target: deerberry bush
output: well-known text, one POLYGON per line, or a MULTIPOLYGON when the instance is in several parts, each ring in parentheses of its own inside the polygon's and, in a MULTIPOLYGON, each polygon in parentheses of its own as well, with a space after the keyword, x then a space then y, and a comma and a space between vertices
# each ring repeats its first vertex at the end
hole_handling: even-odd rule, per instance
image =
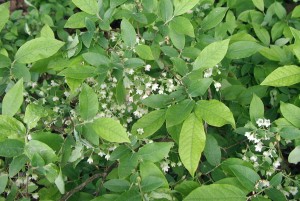
POLYGON ((296 6, 290 13, 285 10, 284 2, 272 0, 95 0, 49 1, 33 0, 26 2, 28 6, 26 14, 19 10, 9 12, 9 3, 0 4, 0 93, 1 97, 0 134, 0 200, 46 200, 139 201, 213 200, 236 201, 299 200, 300 124, 300 6, 296 6))

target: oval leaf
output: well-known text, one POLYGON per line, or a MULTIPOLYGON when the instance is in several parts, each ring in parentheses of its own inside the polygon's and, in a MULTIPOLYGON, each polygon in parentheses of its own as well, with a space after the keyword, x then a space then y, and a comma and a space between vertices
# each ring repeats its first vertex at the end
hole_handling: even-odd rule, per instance
POLYGON ((175 8, 174 15, 176 16, 181 15, 192 9, 192 8, 198 4, 199 0, 175 0, 174 3, 175 8))
POLYGON ((125 44, 126 45, 130 47, 133 47, 135 45, 136 41, 136 32, 134 28, 130 22, 126 19, 123 19, 121 23, 121 35, 123 40, 125 44))
POLYGON ((291 123, 298 128, 300 128, 300 108, 294 105, 289 103, 285 103, 281 102, 280 108, 281 114, 282 112, 283 117, 291 123))
POLYGON ((158 143, 153 143, 147 144, 140 148, 138 152, 138 155, 142 160, 154 162, 158 162, 167 157, 169 152, 171 148, 174 144, 170 142, 156 142, 158 143))
POLYGON ((20 79, 6 94, 3 99, 2 106, 2 113, 3 115, 14 116, 17 112, 21 106, 23 102, 23 79, 20 79))
POLYGON ((88 120, 93 118, 97 113, 98 112, 99 104, 97 95, 91 87, 90 87, 86 84, 84 84, 82 88, 82 90, 79 96, 79 112, 81 116, 84 120, 88 120))
POLYGON ((300 146, 298 146, 294 148, 290 153, 288 157, 288 162, 290 163, 292 163, 296 164, 300 162, 300 146))
POLYGON ((19 155, 23 153, 24 147, 24 142, 18 141, 20 140, 11 139, 7 139, 4 141, 0 142, 0 156, 7 157, 14 157, 19 155))
POLYGON ((73 3, 79 8, 83 11, 89 14, 95 15, 93 14, 98 14, 99 10, 99 8, 98 4, 96 0, 72 0, 73 3))

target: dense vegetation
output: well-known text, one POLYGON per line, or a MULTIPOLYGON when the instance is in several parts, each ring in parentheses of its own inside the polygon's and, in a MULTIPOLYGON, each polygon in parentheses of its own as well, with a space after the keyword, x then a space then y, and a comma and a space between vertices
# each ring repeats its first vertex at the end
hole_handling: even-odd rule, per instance
POLYGON ((300 124, 300 7, 295 3, 270 0, 73 0, 34 0, 17 4, 18 0, 0 4, 0 89, 1 105, 0 126, 0 201, 32 200, 155 201, 181 200, 264 201, 299 200, 300 124))

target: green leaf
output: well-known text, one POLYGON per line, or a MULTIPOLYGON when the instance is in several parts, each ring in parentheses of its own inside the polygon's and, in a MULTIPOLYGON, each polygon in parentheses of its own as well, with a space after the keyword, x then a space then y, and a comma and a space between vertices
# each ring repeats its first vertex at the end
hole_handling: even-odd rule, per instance
POLYGON ((41 29, 41 37, 47 38, 51 38, 54 39, 55 37, 54 33, 50 27, 50 26, 46 24, 47 25, 43 25, 45 26, 41 29))
MULTIPOLYGON (((181 34, 170 28, 169 29, 169 36, 173 44, 176 48, 181 50, 184 49, 185 45, 185 35, 183 34, 181 34)), ((178 59, 180 59, 179 57, 178 59)))
POLYGON ((99 118, 92 123, 92 126, 95 132, 102 138, 110 142, 118 142, 116 143, 130 142, 130 141, 126 132, 125 128, 117 121, 113 119, 109 118, 99 118))
POLYGON ((287 201, 286 196, 279 190, 275 188, 268 188, 270 189, 266 189, 265 192, 268 197, 273 201, 287 201))
POLYGON ((189 194, 183 201, 194 201, 198 200, 205 201, 219 200, 226 201, 245 201, 246 197, 243 191, 240 189, 234 186, 225 184, 213 184, 209 185, 204 185, 196 189, 189 194))
POLYGON ((2 194, 5 190, 6 186, 8 182, 8 175, 6 174, 1 174, 0 177, 0 194, 2 194))
POLYGON ((167 109, 166 116, 166 123, 167 127, 171 127, 175 125, 177 125, 183 122, 189 116, 192 111, 194 107, 195 103, 193 100, 192 100, 187 99, 175 105, 173 105, 167 109))
POLYGON ((202 69, 204 70, 213 67, 222 61, 225 56, 227 52, 229 43, 229 39, 226 39, 228 40, 219 41, 212 43, 207 46, 201 51, 199 55, 195 61, 193 66, 193 70, 202 69))
POLYGON ((0 33, 1 31, 4 27, 7 22, 8 22, 9 18, 10 10, 9 11, 10 5, 10 3, 8 2, 6 3, 2 3, 0 6, 0 33))
POLYGON ((284 86, 289 86, 300 82, 300 67, 293 65, 289 65, 287 66, 279 67, 265 78, 265 80, 260 84, 262 85, 273 86, 277 87, 284 86))
POLYGON ((137 68, 145 65, 145 62, 142 60, 138 58, 131 58, 129 59, 124 62, 124 66, 127 68, 137 68))
POLYGON ((115 93, 116 99, 118 104, 121 105, 125 102, 126 98, 126 90, 124 84, 124 80, 122 79, 117 83, 116 90, 116 95, 115 93))
POLYGON ((48 164, 57 160, 57 157, 54 151, 49 146, 42 142, 35 140, 30 140, 25 146, 24 152, 28 157, 31 161, 33 159, 35 154, 37 154, 44 160, 46 164, 48 164))
POLYGON ((7 138, 23 138, 26 133, 26 130, 23 124, 19 121, 12 117, 3 115, 0 115, 0 131, 1 129, 0 141, 7 138))
POLYGON ((233 115, 229 108, 224 104, 221 102, 217 100, 201 100, 197 102, 197 105, 195 110, 195 114, 199 117, 200 117, 209 124, 213 126, 220 127, 226 124, 231 124, 234 129, 235 127, 235 121, 233 117, 233 115))
POLYGON ((190 10, 198 4, 199 0, 174 0, 174 8, 175 6, 174 16, 182 15, 183 14, 190 10))
POLYGON ((144 191, 150 192, 160 187, 168 188, 168 183, 165 177, 160 168, 159 168, 153 163, 149 161, 144 161, 146 162, 140 163, 140 174, 142 179, 143 187, 142 186, 143 190, 144 191), (159 180, 160 182, 154 182, 156 181, 152 178, 155 177, 157 181, 159 180), (160 185, 157 184, 159 183, 160 185))
POLYGON ((282 181, 283 176, 281 172, 278 173, 272 177, 271 181, 270 179, 270 184, 274 187, 276 188, 279 184, 280 186, 282 181))
POLYGON ((171 0, 161 0, 160 2, 159 0, 158 11, 158 16, 165 22, 170 21, 173 16, 173 5, 171 0))
POLYGON ((249 41, 239 41, 231 44, 228 49, 228 52, 226 56, 227 57, 231 59, 237 59, 246 58, 251 56, 257 52, 262 48, 262 46, 255 42, 249 41))
POLYGON ((17 156, 13 158, 13 159, 9 165, 9 177, 11 177, 11 178, 15 176, 24 166, 25 168, 25 164, 30 161, 29 160, 27 156, 23 154, 18 156, 17 156))
POLYGON ((179 73, 179 74, 183 76, 187 74, 189 70, 187 66, 185 61, 183 59, 176 57, 171 58, 170 59, 173 63, 173 67, 175 71, 179 73))
POLYGON ((214 166, 216 166, 220 164, 221 160, 221 150, 219 145, 218 144, 217 140, 211 135, 207 135, 206 138, 206 142, 204 151, 204 155, 209 163, 210 164, 214 166))
POLYGON ((203 31, 205 31, 211 29, 215 27, 220 23, 221 23, 225 16, 228 9, 229 8, 223 7, 216 7, 218 8, 214 8, 203 20, 201 24, 202 25, 201 27, 203 31))
POLYGON ((300 108, 292 104, 288 103, 281 102, 280 108, 281 114, 282 112, 283 117, 291 123, 298 128, 300 128, 300 108))
POLYGON ((21 106, 23 102, 23 79, 20 79, 5 95, 2 102, 2 113, 3 115, 14 116, 17 112, 21 106))
POLYGON ((145 105, 152 108, 165 108, 169 102, 170 101, 170 97, 166 94, 153 94, 148 97, 142 100, 141 102, 145 105))
POLYGON ((252 0, 252 1, 256 8, 263 12, 264 10, 264 0, 252 0))
POLYGON ((127 1, 128 0, 110 0, 110 7, 113 8, 117 7, 117 6, 121 5, 127 1))
POLYGON ((149 60, 154 60, 154 55, 153 57, 152 51, 150 47, 146 45, 139 45, 135 47, 136 52, 140 58, 141 57, 142 59, 149 60))
POLYGON ((59 135, 54 133, 48 132, 44 132, 40 131, 31 134, 33 140, 37 140, 46 144, 52 149, 58 153, 59 152, 64 141, 64 140, 61 135, 59 135))
POLYGON ((43 38, 37 38, 29 41, 22 45, 18 50, 15 55, 15 60, 19 63, 30 63, 43 59, 47 58, 55 54, 64 44, 64 42, 54 39, 41 37, 43 38))
POLYGON ((147 144, 140 148, 138 152, 138 156, 144 161, 158 162, 165 158, 166 157, 168 157, 168 152, 169 154, 171 147, 175 144, 171 142, 156 142, 154 143, 147 144))
POLYGON ((183 180, 183 181, 175 186, 174 190, 175 190, 181 194, 185 197, 192 191, 199 187, 201 185, 198 182, 194 181, 187 180, 183 180))
POLYGON ((56 179, 55 178, 55 183, 57 187, 61 194, 64 194, 65 192, 65 185, 64 180, 63 176, 64 177, 61 170, 60 170, 58 175, 56 179))
POLYGON ((98 14, 99 10, 99 6, 98 5, 97 0, 72 0, 73 3, 79 8, 83 11, 89 14, 95 15, 98 14))
POLYGON ((25 112, 24 121, 27 125, 28 129, 31 129, 37 126, 37 122, 41 119, 40 118, 47 116, 48 114, 44 107, 39 105, 33 104, 34 103, 27 105, 25 112))
POLYGON ((288 162, 291 163, 296 164, 300 162, 300 146, 296 146, 290 153, 288 157, 288 162))
POLYGON ((138 138, 145 138, 150 136, 156 132, 163 124, 165 120, 165 118, 166 110, 155 110, 157 111, 153 111, 145 115, 136 122, 133 124, 131 132, 132 134, 137 135, 138 138), (143 133, 142 134, 138 134, 137 130, 139 129, 143 129, 143 133))
POLYGON ((11 61, 9 57, 4 55, 0 54, 0 68, 10 67, 9 66, 11 65, 11 61))
POLYGON ((125 45, 129 47, 134 47, 134 46, 136 43, 136 32, 134 28, 130 22, 126 19, 124 18, 121 23, 121 35, 125 45))
MULTIPOLYGON (((280 131, 279 133, 281 137, 285 138, 283 139, 292 140, 299 139, 300 137, 300 130, 294 127, 283 127, 280 131)), ((277 122, 276 123, 278 126, 277 122)))
POLYGON ((83 54, 82 53, 82 57, 83 57, 85 61, 94 66, 106 65, 107 66, 111 62, 109 58, 104 55, 97 53, 92 52, 88 52, 83 54))
POLYGON ((253 94, 253 96, 252 100, 250 104, 249 115, 250 113, 250 118, 253 123, 255 123, 257 119, 265 117, 264 116, 264 105, 260 98, 257 95, 253 94))
POLYGON ((240 165, 231 165, 229 167, 233 173, 244 187, 248 190, 251 191, 253 191, 256 183, 260 178, 260 177, 255 171, 248 167, 240 165))
POLYGON ((7 139, 4 141, 0 142, 0 156, 5 157, 14 157, 19 155, 23 153, 24 147, 24 142, 23 142, 19 140, 11 139, 7 139))
POLYGON ((93 17, 89 14, 84 12, 78 12, 74 14, 69 17, 65 25, 64 24, 64 28, 69 28, 73 29, 78 28, 82 28, 86 27, 85 19, 87 18, 91 18, 93 17))
POLYGON ((83 80, 89 77, 92 77, 96 75, 96 68, 95 68, 91 66, 76 66, 72 67, 69 67, 59 73, 58 75, 77 80, 83 80))
POLYGON ((199 120, 193 112, 184 122, 180 133, 179 144, 179 155, 182 162, 185 167, 193 177, 196 171, 200 160, 201 154, 204 149, 205 145, 206 137, 202 121, 200 118, 199 120))
POLYGON ((260 25, 253 23, 253 28, 255 32, 255 33, 261 42, 262 42, 266 45, 268 46, 270 43, 270 35, 268 31, 260 25))
POLYGON ((195 37, 194 32, 194 28, 189 19, 188 19, 184 17, 179 16, 177 17, 176 17, 171 21, 170 26, 171 29, 180 34, 182 34, 187 35, 191 37, 195 37))
POLYGON ((292 12, 292 16, 290 17, 295 18, 299 18, 300 16, 300 6, 299 5, 295 7, 292 12))
POLYGON ((108 181, 103 184, 103 187, 113 192, 122 192, 126 191, 130 188, 130 184, 127 180, 121 179, 112 179, 108 181))
POLYGON ((201 79, 193 80, 189 83, 187 92, 188 92, 191 97, 203 96, 207 91, 211 84, 212 84, 213 80, 212 78, 205 78, 201 79))
POLYGON ((81 92, 79 96, 79 113, 84 120, 89 120, 93 118, 97 113, 99 108, 99 104, 97 95, 92 88, 87 85, 88 84, 83 84, 81 92))

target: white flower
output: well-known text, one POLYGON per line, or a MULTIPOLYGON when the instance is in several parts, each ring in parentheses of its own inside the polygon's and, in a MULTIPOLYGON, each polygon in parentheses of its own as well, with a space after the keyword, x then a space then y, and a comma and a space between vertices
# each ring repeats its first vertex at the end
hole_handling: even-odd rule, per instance
POLYGON ((256 144, 255 147, 255 151, 260 152, 261 152, 263 147, 263 143, 261 142, 260 142, 256 144))
POLYGON ((160 163, 160 166, 164 172, 167 172, 169 169, 170 168, 167 162, 164 161, 160 163))
POLYGON ((149 64, 148 63, 145 67, 145 71, 150 71, 151 69, 151 65, 149 64))
POLYGON ((51 99, 54 101, 58 101, 60 99, 56 96, 55 96, 51 99))
POLYGON ((277 160, 273 162, 273 166, 276 170, 280 165, 280 164, 279 160, 277 160))
POLYGON ((97 154, 101 157, 102 157, 106 155, 103 151, 101 151, 97 154))
POLYGON ((102 89, 104 89, 108 86, 104 83, 100 85, 101 90, 102 89))
POLYGON ((249 138, 251 134, 251 132, 245 132, 244 136, 245 135, 249 140, 249 138))
POLYGON ((105 155, 105 159, 108 160, 110 159, 110 154, 106 154, 108 155, 105 155))
POLYGON ((133 69, 129 69, 128 72, 128 74, 133 75, 134 74, 134 70, 133 69))
POLYGON ((115 145, 113 146, 108 148, 109 151, 113 151, 118 147, 115 145))
POLYGON ((264 151, 263 154, 265 157, 268 157, 272 154, 268 151, 264 151))
POLYGON ((216 82, 215 81, 214 86, 217 92, 218 91, 219 91, 222 85, 220 84, 222 83, 216 82))
POLYGON ((268 119, 264 119, 264 125, 265 127, 269 127, 271 124, 270 120, 268 119))
POLYGON ((32 88, 34 88, 38 85, 37 84, 36 82, 32 82, 31 85, 32 88))
POLYGON ((179 161, 177 164, 178 167, 182 166, 182 163, 179 161))
POLYGON ((257 156, 254 155, 250 157, 250 160, 254 162, 258 161, 257 160, 257 156))
POLYGON ((29 133, 27 137, 27 138, 29 141, 32 140, 32 137, 29 133))
POLYGON ((296 195, 298 192, 298 188, 296 187, 289 187, 289 191, 292 195, 296 195))
POLYGON ((55 106, 53 109, 54 112, 59 112, 59 107, 55 106))
POLYGON ((90 165, 91 164, 93 163, 93 160, 90 156, 87 161, 90 165))
POLYGON ((32 196, 34 199, 38 199, 39 197, 38 193, 33 193, 32 196))
POLYGON ((208 78, 212 76, 213 68, 210 68, 204 71, 204 78, 208 78))
POLYGON ((38 175, 34 174, 32 174, 31 177, 31 179, 36 181, 38 179, 38 175))
POLYGON ((244 155, 242 158, 242 160, 247 161, 247 159, 248 161, 247 156, 244 155))
POLYGON ((70 95, 71 94, 67 91, 65 91, 64 94, 66 97, 69 97, 70 95))
POLYGON ((259 118, 256 122, 256 124, 260 127, 264 126, 264 119, 259 118))
POLYGON ((144 132, 143 128, 138 128, 137 131, 138 134, 142 135, 144 132))
POLYGON ((176 163, 175 162, 171 162, 170 166, 171 164, 171 167, 175 167, 176 165, 176 163))
POLYGON ((153 84, 151 89, 153 90, 151 91, 156 91, 159 87, 159 86, 156 82, 155 84, 153 84))
POLYGON ((58 86, 60 85, 55 82, 53 81, 55 80, 51 80, 51 81, 50 85, 54 87, 54 86, 58 86))

